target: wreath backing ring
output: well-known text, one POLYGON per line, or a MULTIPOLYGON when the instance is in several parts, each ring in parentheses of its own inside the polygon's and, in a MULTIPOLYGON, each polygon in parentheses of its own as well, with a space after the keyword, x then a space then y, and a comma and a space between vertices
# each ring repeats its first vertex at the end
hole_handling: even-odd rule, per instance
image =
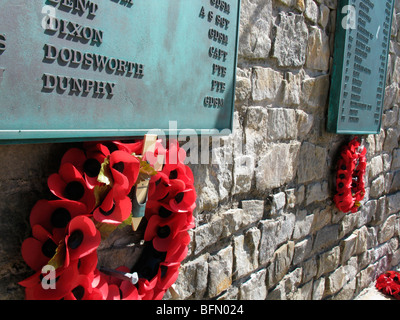
POLYGON ((157 140, 154 153, 146 153, 142 155, 144 140, 133 143, 125 143, 114 141, 110 143, 85 143, 82 149, 74 148, 67 151, 62 158, 59 171, 48 178, 48 186, 55 198, 50 200, 39 200, 32 209, 30 216, 32 235, 22 243, 21 254, 27 265, 35 271, 34 275, 18 283, 25 288, 25 299, 33 300, 160 300, 178 277, 180 264, 187 255, 190 238, 188 230, 194 227, 193 213, 196 197, 193 175, 189 167, 183 163, 187 153, 174 141, 169 141, 169 149, 163 148, 161 140, 157 140), (140 226, 144 227, 143 251, 133 268, 122 266, 114 270, 97 268, 98 261, 97 250, 102 240, 116 229, 131 225, 134 213, 141 212, 145 215, 140 226), (145 179, 149 180, 146 203, 137 203, 135 195, 135 191, 138 184, 145 179), (164 165, 161 171, 156 172, 153 165, 160 154, 164 157, 164 165), (50 279, 52 269, 55 273, 50 279))
POLYGON ((338 209, 343 212, 357 212, 365 195, 365 189, 364 174, 365 176, 367 162, 366 161, 366 148, 360 144, 357 137, 356 137, 348 143, 350 144, 344 146, 341 151, 340 158, 337 164, 336 185, 337 194, 334 197, 334 201, 338 209))

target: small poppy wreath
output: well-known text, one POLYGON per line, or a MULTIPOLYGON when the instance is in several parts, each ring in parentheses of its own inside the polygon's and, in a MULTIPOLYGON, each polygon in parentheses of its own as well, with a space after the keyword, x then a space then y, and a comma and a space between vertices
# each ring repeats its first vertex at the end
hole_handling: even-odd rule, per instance
POLYGON ((398 300, 400 300, 400 273, 396 271, 388 271, 383 274, 380 275, 377 279, 375 286, 378 290, 387 295, 388 295, 392 296, 398 300))
POLYGON ((365 186, 364 177, 366 170, 366 148, 360 144, 356 136, 350 143, 342 148, 340 158, 337 164, 336 185, 337 194, 334 197, 334 202, 339 210, 346 213, 351 211, 353 213, 357 212, 365 195, 365 186))
POLYGON ((144 140, 133 143, 125 143, 114 141, 110 143, 84 143, 82 149, 74 148, 67 151, 62 158, 59 171, 48 178, 48 187, 55 198, 50 200, 39 200, 31 210, 29 221, 33 234, 23 242, 21 248, 22 257, 30 268, 35 271, 34 275, 18 283, 25 288, 25 298, 29 300, 160 300, 178 277, 180 264, 187 255, 190 238, 188 230, 194 227, 193 211, 195 207, 196 195, 192 171, 184 163, 186 154, 176 141, 169 141, 169 148, 165 149, 162 145, 161 140, 157 140, 154 152, 143 153, 144 140), (136 188, 142 181, 148 181, 147 198, 142 210, 144 217, 139 225, 144 226, 143 237, 143 250, 138 260, 132 268, 122 266, 114 270, 108 270, 97 267, 98 261, 97 250, 102 240, 108 237, 114 230, 131 225, 138 205, 135 201, 136 188), (159 156, 163 157, 163 168, 159 171, 154 170, 154 166, 159 156), (52 283, 43 270, 55 272, 52 283))

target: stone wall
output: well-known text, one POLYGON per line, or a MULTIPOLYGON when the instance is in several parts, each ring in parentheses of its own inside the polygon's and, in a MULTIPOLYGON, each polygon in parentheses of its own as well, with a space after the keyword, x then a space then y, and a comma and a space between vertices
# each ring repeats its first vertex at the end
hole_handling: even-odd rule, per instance
MULTIPOLYGON (((224 139, 221 147, 214 151, 216 158, 215 165, 192 165, 199 197, 196 213, 197 226, 193 233, 190 254, 183 265, 181 274, 174 287, 181 299, 352 299, 362 290, 373 283, 375 276, 400 264, 399 232, 400 200, 399 98, 398 93, 400 52, 397 21, 393 25, 383 125, 380 135, 361 136, 368 150, 367 193, 364 203, 359 212, 352 214, 340 213, 333 205, 335 165, 341 146, 353 137, 326 133, 326 123, 337 4, 335 0, 242 0, 236 99, 235 130, 232 136, 224 139)), ((395 8, 400 14, 400 2, 395 8)))
MULTIPOLYGON (((342 214, 333 205, 335 164, 341 146, 353 137, 326 133, 326 124, 336 13, 336 0, 242 0, 234 134, 219 140, 209 151, 211 164, 192 164, 198 198, 195 214, 196 227, 192 232, 188 256, 183 262, 179 278, 173 287, 180 299, 351 299, 372 283, 377 275, 400 264, 399 230, 400 214, 400 120, 399 116, 400 34, 396 18, 393 24, 382 133, 362 137, 368 152, 368 163, 366 180, 367 194, 361 210, 354 214, 342 214)), ((23 290, 16 283, 32 273, 20 257, 21 242, 30 235, 29 213, 36 200, 50 197, 46 182, 48 175, 57 171, 62 154, 74 144, 42 144, 38 145, 0 146, 0 299, 23 299, 23 290)), ((103 248, 104 257, 114 248, 103 248)), ((400 1, 396 1, 396 12, 400 13, 400 1)), ((178 298, 170 293, 164 299, 178 298)))

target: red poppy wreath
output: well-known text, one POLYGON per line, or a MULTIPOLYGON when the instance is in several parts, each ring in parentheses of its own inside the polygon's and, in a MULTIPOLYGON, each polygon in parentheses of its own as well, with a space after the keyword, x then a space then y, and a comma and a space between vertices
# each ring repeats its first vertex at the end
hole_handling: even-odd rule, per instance
POLYGON ((25 288, 25 297, 29 300, 160 300, 178 277, 180 264, 187 254, 190 240, 188 230, 194 227, 193 211, 195 207, 196 195, 192 171, 183 162, 187 153, 174 141, 169 141, 168 149, 163 148, 160 139, 156 142, 154 152, 143 152, 144 140, 133 143, 85 143, 81 149, 73 148, 67 151, 62 158, 59 171, 48 178, 48 187, 55 198, 51 200, 39 200, 31 210, 29 221, 32 229, 32 236, 24 241, 21 248, 22 256, 28 266, 35 271, 34 275, 18 283, 25 288), (132 270, 124 265, 114 270, 98 268, 97 249, 103 239, 116 229, 132 224, 133 218, 144 216, 143 251, 132 270), (138 185, 147 180, 147 197, 144 203, 136 201, 135 192, 138 185), (49 282, 44 286, 44 279, 49 280, 43 270, 54 271, 53 283, 49 282), (163 169, 157 172, 154 168, 159 156, 163 156, 163 169))
POLYGON ((387 295, 392 296, 398 300, 400 300, 400 273, 396 271, 387 271, 378 277, 375 285, 378 290, 387 295))
POLYGON ((351 211, 352 213, 357 212, 365 195, 365 188, 364 177, 366 170, 366 148, 360 144, 356 136, 350 143, 342 148, 340 158, 337 164, 336 187, 337 193, 334 197, 334 202, 339 210, 346 213, 351 211))

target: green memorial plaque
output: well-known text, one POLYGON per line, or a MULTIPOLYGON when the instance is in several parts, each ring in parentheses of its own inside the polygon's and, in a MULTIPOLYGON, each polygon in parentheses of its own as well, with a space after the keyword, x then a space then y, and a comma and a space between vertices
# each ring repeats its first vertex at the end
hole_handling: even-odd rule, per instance
POLYGON ((0 143, 94 140, 142 136, 155 128, 161 130, 167 135, 182 129, 192 129, 185 132, 219 135, 232 129, 240 5, 239 0, 31 0, 0 0, 0 143))
POLYGON ((338 0, 338 13, 336 25, 335 48, 331 83, 327 131, 342 134, 375 134, 380 132, 385 92, 386 77, 393 11, 394 0, 381 0, 377 1, 367 0, 338 0))

